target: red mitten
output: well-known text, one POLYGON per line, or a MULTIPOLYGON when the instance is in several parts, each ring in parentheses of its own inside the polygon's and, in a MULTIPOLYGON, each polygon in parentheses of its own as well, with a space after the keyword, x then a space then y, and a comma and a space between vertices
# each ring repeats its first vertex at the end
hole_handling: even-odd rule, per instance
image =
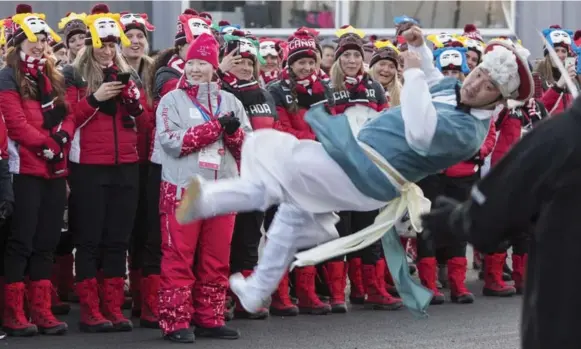
POLYGON ((140 92, 135 83, 130 79, 128 83, 124 88, 121 93, 122 102, 126 110, 131 116, 136 117, 143 113, 143 109, 139 101, 140 96, 141 98, 140 92))

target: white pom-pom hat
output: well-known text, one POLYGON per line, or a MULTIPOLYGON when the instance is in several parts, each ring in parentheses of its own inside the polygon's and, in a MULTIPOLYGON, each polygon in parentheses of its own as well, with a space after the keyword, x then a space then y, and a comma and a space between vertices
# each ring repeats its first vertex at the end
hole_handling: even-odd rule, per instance
POLYGON ((511 40, 492 40, 486 44, 485 54, 479 67, 486 70, 501 92, 504 98, 520 101, 525 101, 531 98, 533 94, 534 84, 533 78, 526 59, 521 53, 522 52, 511 40))

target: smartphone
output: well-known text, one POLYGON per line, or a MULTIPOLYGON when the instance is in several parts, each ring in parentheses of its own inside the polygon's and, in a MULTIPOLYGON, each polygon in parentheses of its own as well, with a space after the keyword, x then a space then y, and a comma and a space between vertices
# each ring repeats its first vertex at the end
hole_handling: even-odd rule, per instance
POLYGON ((567 57, 565 60, 565 68, 569 68, 570 66, 574 66, 575 64, 576 58, 574 57, 567 57))
POLYGON ((124 85, 128 84, 129 80, 131 76, 131 73, 122 72, 117 74, 117 81, 120 81, 124 85))

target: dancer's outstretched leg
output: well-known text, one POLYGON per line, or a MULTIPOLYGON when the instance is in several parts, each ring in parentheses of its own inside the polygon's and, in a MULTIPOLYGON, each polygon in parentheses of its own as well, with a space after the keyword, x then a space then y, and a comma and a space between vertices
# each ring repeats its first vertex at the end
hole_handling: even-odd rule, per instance
POLYGON ((314 219, 313 215, 294 206, 282 203, 279 207, 268 233, 268 239, 258 264, 251 276, 245 279, 241 274, 235 274, 230 277, 230 289, 236 294, 245 310, 251 313, 257 312, 276 289, 280 281, 287 271, 299 248, 311 247, 327 240, 338 237, 336 231, 332 234, 326 233, 314 219))
POLYGON ((269 208, 272 204, 276 204, 276 199, 267 197, 264 185, 255 183, 240 177, 241 178, 224 179, 216 181, 206 181, 198 177, 193 178, 185 192, 181 202, 176 211, 176 215, 177 221, 181 224, 187 223, 195 220, 212 217, 234 212, 263 211, 269 208))

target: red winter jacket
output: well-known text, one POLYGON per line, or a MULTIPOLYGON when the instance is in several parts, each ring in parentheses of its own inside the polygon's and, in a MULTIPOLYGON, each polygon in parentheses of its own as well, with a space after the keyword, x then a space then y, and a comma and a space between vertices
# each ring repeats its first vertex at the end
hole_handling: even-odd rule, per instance
POLYGON ((449 177, 466 177, 471 176, 478 172, 484 160, 493 150, 495 146, 496 138, 496 130, 494 122, 492 121, 487 135, 480 149, 480 153, 475 156, 476 159, 470 159, 455 165, 445 170, 444 174, 449 177))
MULTIPOLYGON (((0 72, 0 112, 4 120, 9 142, 10 152, 9 165, 12 173, 23 174, 46 178, 59 178, 67 175, 67 170, 55 175, 54 167, 39 155, 51 134, 57 132, 58 126, 50 130, 42 128, 44 118, 40 101, 32 100, 23 100, 18 91, 13 69, 5 66, 0 72)), ((60 130, 65 131, 69 136, 73 134, 76 125, 70 113, 61 124, 60 130)), ((6 150, 2 143, 2 158, 5 158, 6 150)), ((65 161, 68 154, 68 149, 64 149, 65 161)), ((3 136, 5 130, 0 130, 3 136)))
POLYGON ((541 98, 541 101, 551 116, 555 115, 560 113, 572 105, 573 101, 572 94, 564 91, 555 86, 552 86, 544 92, 541 98))
POLYGON ((99 165, 113 165, 135 163, 139 161, 137 146, 137 134, 136 127, 126 127, 123 122, 124 106, 117 101, 116 116, 111 116, 99 111, 98 107, 90 104, 90 97, 87 93, 86 83, 79 74, 75 72, 73 66, 66 66, 63 71, 67 88, 67 100, 75 115, 75 120, 78 127, 72 142, 70 158, 73 163, 99 165))
POLYGON ((135 118, 135 121, 137 129, 137 149, 140 163, 147 163, 149 159, 152 146, 155 124, 155 115, 152 108, 147 101, 147 96, 143 88, 139 88, 140 94, 140 101, 144 111, 139 117, 135 118))

